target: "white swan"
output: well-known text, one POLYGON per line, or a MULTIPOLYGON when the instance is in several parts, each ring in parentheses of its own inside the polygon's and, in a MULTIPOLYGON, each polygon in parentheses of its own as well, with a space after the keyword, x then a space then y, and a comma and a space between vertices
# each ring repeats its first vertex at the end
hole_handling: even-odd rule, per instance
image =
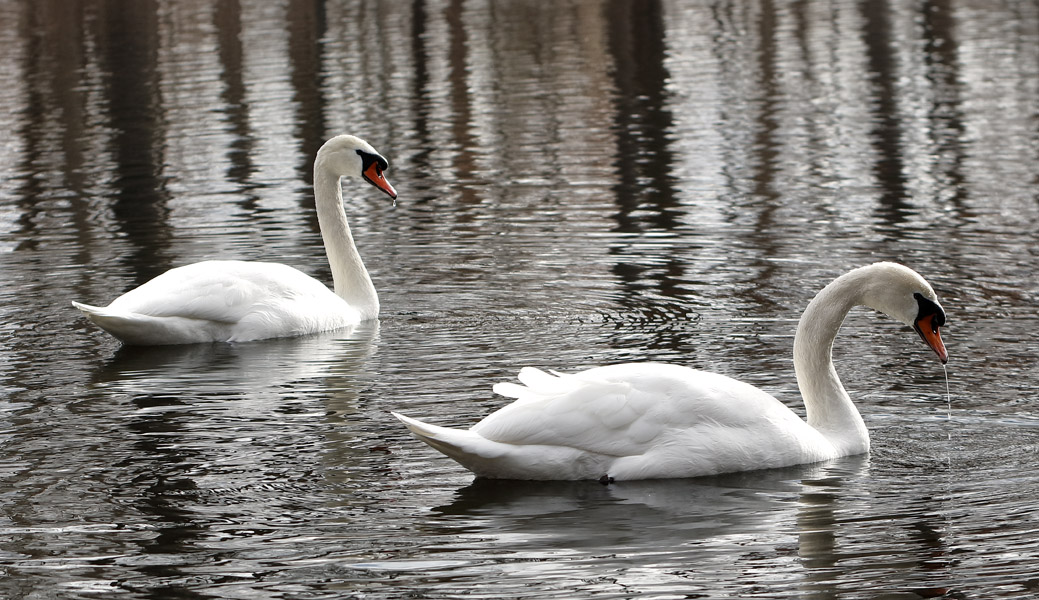
POLYGON ((831 357, 832 343, 849 310, 858 304, 874 308, 915 329, 944 364, 949 359, 938 330, 946 317, 931 286, 912 269, 893 263, 878 263, 851 271, 830 283, 811 301, 800 319, 794 342, 794 368, 807 413, 807 423, 771 395, 750 385, 719 374, 659 363, 633 363, 595 368, 574 374, 547 373, 530 367, 520 370, 519 379, 524 385, 498 383, 494 392, 517 400, 466 430, 438 427, 393 412, 417 437, 481 477, 511 479, 599 479, 603 481, 697 476, 802 464, 868 452, 869 438, 865 424, 837 376, 831 357))
POLYGON ((320 282, 294 268, 278 263, 235 261, 207 261, 174 268, 114 300, 108 307, 97 307, 76 302, 72 304, 103 329, 129 345, 155 345, 209 342, 236 342, 301 335, 337 329, 379 316, 378 295, 353 241, 343 205, 341 176, 360 177, 395 199, 397 193, 383 175, 389 162, 361 138, 342 134, 327 141, 317 153, 314 165, 314 192, 319 224, 334 283, 334 293, 320 282))

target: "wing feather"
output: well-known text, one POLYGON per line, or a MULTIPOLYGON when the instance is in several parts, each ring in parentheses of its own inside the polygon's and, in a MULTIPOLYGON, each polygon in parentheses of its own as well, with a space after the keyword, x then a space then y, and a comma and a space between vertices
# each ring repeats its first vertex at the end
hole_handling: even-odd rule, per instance
POLYGON ((642 454, 667 434, 696 435, 696 430, 716 431, 720 428, 740 428, 752 422, 776 418, 786 420, 797 417, 771 396, 757 388, 722 375, 658 363, 633 363, 592 369, 574 374, 549 373, 528 367, 520 371, 521 385, 510 383, 497 384, 494 391, 517 400, 484 419, 471 429, 490 440, 517 445, 562 445, 600 454, 626 456, 642 454))
POLYGON ((257 309, 277 312, 280 304, 297 301, 308 296, 321 297, 334 294, 324 285, 294 268, 281 264, 238 261, 206 261, 172 269, 118 298, 107 308, 157 317, 177 317, 235 324, 257 309))

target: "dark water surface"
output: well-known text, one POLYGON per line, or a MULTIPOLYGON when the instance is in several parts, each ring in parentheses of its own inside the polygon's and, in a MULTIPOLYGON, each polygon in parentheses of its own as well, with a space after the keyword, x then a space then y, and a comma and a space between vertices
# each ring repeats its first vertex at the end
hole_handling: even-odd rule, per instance
POLYGON ((1039 3, 964 1, 539 2, 529 1, 0 1, 0 596, 7 598, 909 598, 1039 598, 1039 314, 1039 3), (568 371, 631 360, 669 361, 726 373, 763 387, 802 411, 789 360, 796 318, 817 289, 847 269, 880 259, 902 260, 932 281, 948 312, 950 406, 941 367, 908 329, 863 311, 849 317, 835 350, 839 370, 873 434, 871 455, 798 468, 703 479, 617 484, 483 482, 409 437, 388 410, 466 427, 505 402, 489 389, 526 365, 568 371), (173 266, 213 257, 277 260, 329 281, 309 185, 312 156, 327 136, 361 134, 390 159, 397 206, 367 187, 347 186, 347 214, 384 306, 380 322, 307 339, 130 350, 94 328, 69 306, 72 299, 103 303, 173 266))

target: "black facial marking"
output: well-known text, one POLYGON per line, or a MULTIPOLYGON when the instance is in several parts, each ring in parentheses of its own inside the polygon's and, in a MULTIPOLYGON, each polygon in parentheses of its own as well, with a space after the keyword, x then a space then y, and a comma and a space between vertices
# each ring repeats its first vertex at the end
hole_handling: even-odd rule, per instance
POLYGON ((362 160, 362 172, 367 170, 373 162, 377 164, 377 168, 380 173, 388 169, 388 162, 382 156, 359 149, 355 150, 362 160))
POLYGON ((934 315, 931 324, 932 328, 937 332, 937 328, 945 325, 946 317, 945 313, 941 307, 935 302, 916 292, 914 296, 918 303, 918 314, 913 324, 919 332, 919 322, 926 317, 934 315))

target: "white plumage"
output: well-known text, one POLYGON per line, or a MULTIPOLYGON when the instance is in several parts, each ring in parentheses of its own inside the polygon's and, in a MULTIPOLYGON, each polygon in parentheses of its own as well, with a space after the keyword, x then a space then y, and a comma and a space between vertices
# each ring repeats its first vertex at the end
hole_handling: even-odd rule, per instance
POLYGON ((389 164, 370 145, 355 136, 341 135, 326 142, 318 152, 314 168, 315 203, 321 231, 332 272, 335 291, 293 267, 277 263, 234 261, 207 261, 175 268, 124 294, 104 308, 72 302, 96 324, 129 345, 156 345, 222 341, 235 342, 302 335, 341 328, 378 317, 379 305, 376 291, 355 246, 343 206, 340 176, 360 177, 396 199, 396 192, 382 174, 389 164))
POLYGON ((498 383, 493 391, 516 400, 482 420, 467 431, 440 427, 393 413, 420 439, 482 477, 517 479, 641 479, 696 476, 808 463, 869 451, 869 438, 863 421, 838 379, 831 360, 832 342, 849 309, 863 303, 915 328, 944 363, 948 358, 937 329, 946 319, 931 287, 913 270, 891 263, 879 263, 852 271, 832 282, 812 301, 802 317, 795 340, 795 370, 808 415, 807 423, 767 392, 723 375, 660 363, 633 363, 600 367, 573 374, 548 373, 529 367, 521 369, 518 383, 498 383))

